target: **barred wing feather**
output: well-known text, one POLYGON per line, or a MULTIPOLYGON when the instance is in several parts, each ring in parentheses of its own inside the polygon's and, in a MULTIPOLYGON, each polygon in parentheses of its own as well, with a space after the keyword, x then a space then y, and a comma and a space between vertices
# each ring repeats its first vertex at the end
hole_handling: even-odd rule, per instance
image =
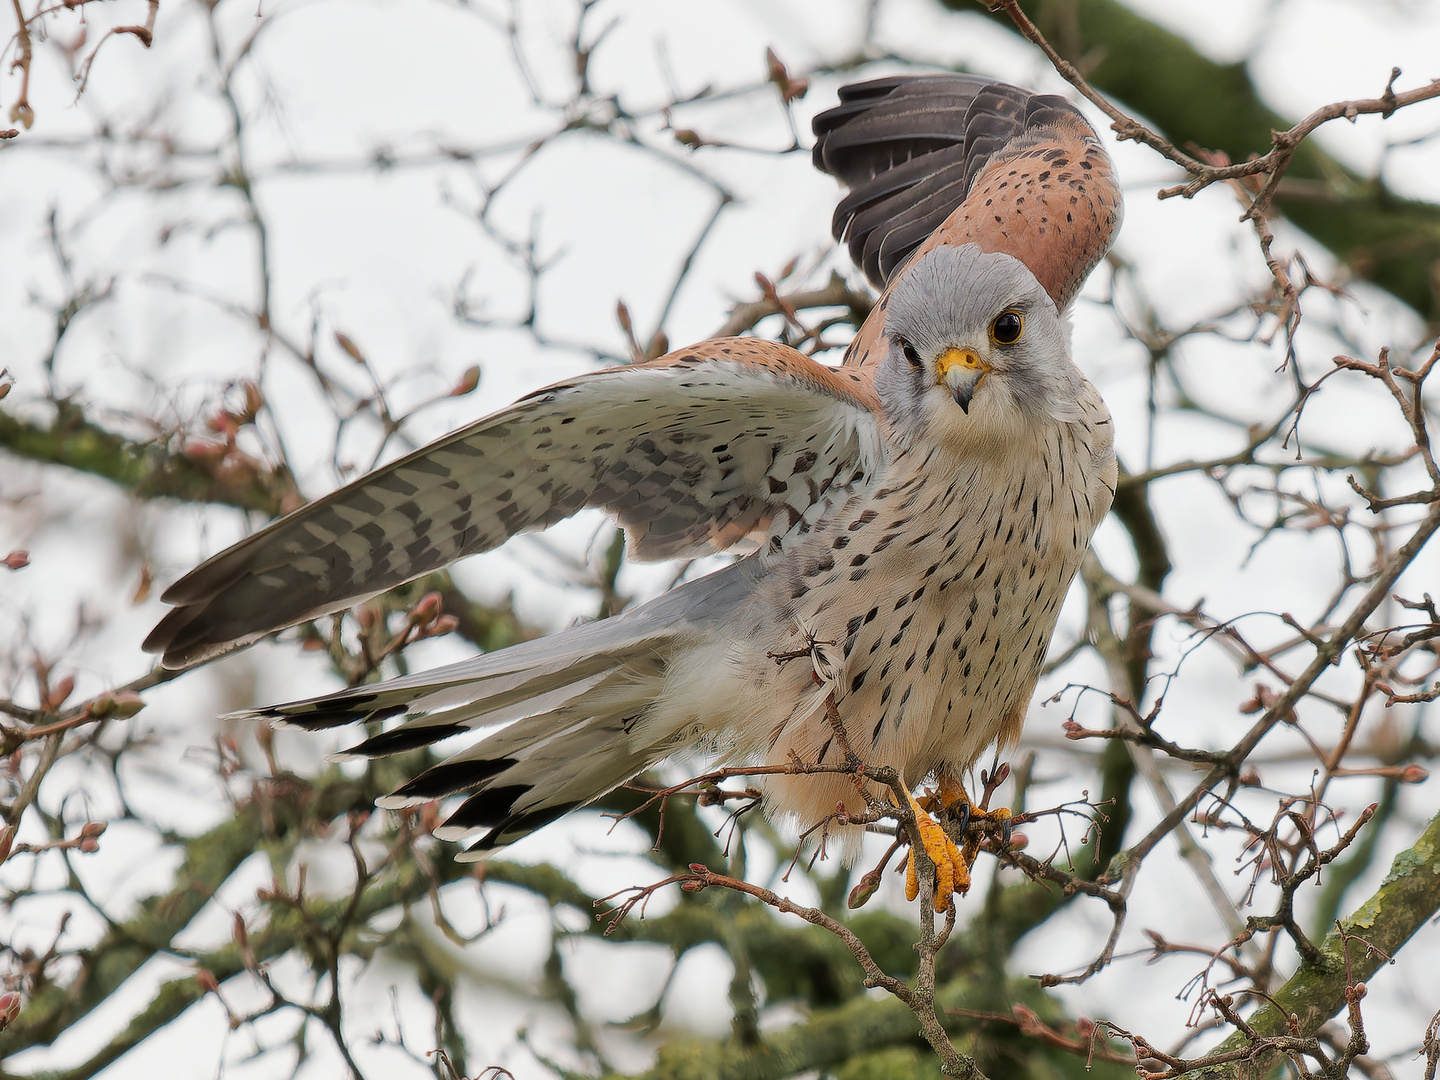
POLYGON ((612 369, 546 388, 309 504, 205 562, 170 588, 163 598, 175 606, 144 643, 170 667, 187 667, 293 624, 335 611, 474 553, 491 550, 521 531, 544 529, 588 506, 606 509, 627 530, 632 555, 647 560, 723 551, 742 539, 795 526, 830 488, 865 482, 881 455, 874 392, 855 372, 832 370, 783 345, 751 339, 727 339, 702 343, 647 364, 612 369))

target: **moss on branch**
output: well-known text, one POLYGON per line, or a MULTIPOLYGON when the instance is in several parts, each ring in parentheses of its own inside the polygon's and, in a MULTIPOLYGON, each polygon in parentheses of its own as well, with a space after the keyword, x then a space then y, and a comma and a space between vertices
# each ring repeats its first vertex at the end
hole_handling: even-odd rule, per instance
POLYGON ((81 407, 69 401, 60 401, 50 424, 27 420, 0 410, 0 449, 40 464, 56 464, 103 478, 141 498, 169 497, 186 501, 223 504, 276 516, 296 488, 287 470, 233 470, 223 475, 205 460, 171 452, 166 440, 138 441, 108 429, 88 418, 81 407))
MULTIPOLYGON (((1288 1035, 1292 1016, 1302 1036, 1310 1036, 1345 1007, 1347 983, 1346 938, 1350 938, 1348 972, 1352 984, 1369 980, 1412 936, 1440 911, 1440 814, 1436 815, 1413 845, 1397 854, 1386 878, 1377 891, 1322 942, 1322 958, 1317 964, 1305 964, 1247 1021, 1259 1038, 1288 1035), (1369 951, 1367 944, 1380 952, 1369 951)), ((1278 1051, 1263 1049, 1243 1064, 1214 1067, 1196 1075, 1215 1078, 1238 1075, 1263 1076, 1278 1062, 1278 1051)), ((1235 1032, 1214 1051, 1220 1053, 1241 1048, 1252 1042, 1244 1032, 1235 1032)))
MULTIPOLYGON (((628 1080, 777 1080, 811 1071, 841 1069, 840 1075, 857 1079, 881 1076, 939 1076, 939 1063, 923 1046, 914 1014, 897 999, 862 996, 836 1008, 816 1011, 802 1022, 767 1034, 758 1046, 680 1040, 663 1047, 653 1068, 628 1080), (905 1063, 904 1072, 884 1073, 882 1067, 905 1063)), ((994 1013, 994 1019, 984 1020, 954 1012, 941 1012, 947 1031, 966 1036, 965 1044, 982 1070, 994 1067, 993 1075, 1067 1077, 1117 1080, 1134 1074, 1131 1068, 1098 1058, 1087 1072, 1085 1059, 1026 1035, 1006 1020, 1016 1004, 1028 1009, 1052 1029, 1075 1028, 1053 997, 1038 989, 1032 980, 1014 979, 998 986, 983 978, 965 974, 937 987, 936 998, 942 1010, 994 1013)), ((617 1074, 604 1080, 623 1080, 617 1074)))

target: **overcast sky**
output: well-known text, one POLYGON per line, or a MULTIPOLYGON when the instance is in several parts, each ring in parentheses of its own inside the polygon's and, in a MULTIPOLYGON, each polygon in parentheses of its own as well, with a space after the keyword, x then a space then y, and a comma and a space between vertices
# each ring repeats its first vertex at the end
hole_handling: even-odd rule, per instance
MULTIPOLYGON (((775 277, 793 257, 811 281, 850 269, 828 237, 837 188, 788 147, 791 129, 763 81, 767 46, 798 72, 854 56, 869 6, 850 0, 603 0, 591 27, 616 22, 591 62, 593 86, 640 116, 637 147, 583 133, 555 139, 521 165, 526 144, 557 129, 555 111, 533 103, 499 20, 504 4, 261 3, 269 22, 231 84, 247 133, 242 147, 271 243, 272 314, 277 331, 302 343, 316 326, 322 366, 359 395, 366 379, 333 342, 340 330, 362 349, 401 410, 445 392, 472 363, 481 367, 480 390, 421 410, 383 452, 387 457, 626 349, 614 313, 622 300, 645 337, 670 303, 666 329, 675 345, 712 335, 734 300, 754 297, 756 270, 775 277), (457 294, 501 325, 525 318, 530 280, 504 241, 533 244, 548 266, 535 295, 541 341, 521 327, 464 325, 453 316, 457 294), (673 123, 750 149, 685 153, 662 132, 661 104, 708 88, 718 100, 676 111, 673 123), (475 219, 482 189, 513 170, 484 230, 475 219), (436 148, 488 149, 477 165, 441 160, 436 148), (707 231, 722 187, 737 200, 707 231), (674 291, 680 265, 703 235, 694 264, 674 291), (366 166, 380 153, 400 163, 384 171, 366 166)), ((305 495, 319 495, 375 459, 377 428, 360 421, 342 437, 313 375, 232 311, 257 303, 257 246, 238 193, 212 183, 231 119, 219 94, 201 5, 162 4, 150 51, 127 36, 105 41, 79 103, 60 54, 78 24, 63 20, 37 51, 30 95, 38 121, 0 153, 0 361, 17 383, 5 407, 40 415, 47 382, 94 404, 105 423, 144 435, 148 416, 194 418, 235 378, 260 376, 305 495), (47 374, 54 310, 70 288, 46 230, 53 207, 72 281, 111 285, 112 297, 78 318, 47 374), (116 132, 166 132, 177 152, 163 159, 153 139, 81 146, 102 122, 116 132), (128 179, 167 175, 165 191, 128 179)), ((136 646, 162 605, 132 602, 143 551, 163 584, 259 524, 232 510, 132 505, 104 481, 0 462, 0 552, 28 547, 34 565, 0 581, 0 639, 63 652, 87 693, 140 675, 150 662, 136 646), (80 611, 104 626, 71 645, 80 611)), ((1440 4, 1349 0, 1130 0, 1221 61, 1244 61, 1272 107, 1292 118, 1338 98, 1378 95, 1396 65, 1404 88, 1440 75, 1440 4)), ((1117 248, 1139 283, 1115 286, 1124 311, 1151 305, 1170 328, 1225 315, 1265 281, 1266 271, 1232 193, 1218 186, 1187 202, 1154 199, 1177 174, 1150 151, 1114 139, 1090 109, 1126 183, 1127 217, 1117 248)), ((140 722, 163 738, 137 762, 131 794, 159 824, 193 833, 226 814, 203 752, 225 707, 334 687, 322 659, 264 645, 154 693, 140 722)), ((1226 616, 1315 605, 1335 562, 1326 537, 1287 534, 1250 554, 1254 539, 1211 484, 1194 478, 1156 487, 1156 503, 1177 563, 1166 596, 1226 616)), ((549 1074, 513 1038, 523 1025, 541 1050, 566 1055, 565 1018, 526 995, 548 950, 548 916, 522 894, 500 890, 512 922, 463 956, 474 1059, 507 1065, 521 1080, 549 1074)), ((1171 414, 1153 430, 1146 414, 1146 357, 1104 305, 1113 283, 1102 267, 1074 311, 1075 358, 1111 404, 1122 461, 1132 467, 1237 449, 1246 434, 1232 423, 1171 414)), ((879 3, 877 41, 926 64, 979 71, 1045 91, 1070 92, 1034 50, 978 15, 957 16, 926 0, 879 3)), ((595 593, 556 582, 592 556, 601 521, 588 516, 465 565, 457 576, 480 598, 514 597, 527 620, 555 629, 594 612, 595 593)), ((1393 117, 1327 125, 1316 138, 1345 163, 1411 197, 1440 201, 1440 106, 1433 102, 1393 117)), ((106 1072, 105 1077, 173 1075, 284 1076, 284 1052, 249 1061, 251 1032, 228 1034, 222 1009, 209 1000, 106 1072)), ((1202 403, 1241 421, 1268 419, 1289 392, 1276 349, 1208 337, 1183 345, 1178 361, 1202 403)), ((1363 283, 1348 301, 1308 300, 1298 362, 1312 378, 1340 351, 1425 347, 1422 320, 1363 283)), ((1192 1003, 1173 999, 1186 976, 1178 963, 1147 970, 1136 958, 1064 994, 1076 1014, 1109 1016, 1133 1030, 1178 1030, 1192 1003)), ((645 877, 638 837, 580 814, 515 846, 511 858, 563 860, 588 888, 645 877)), ((662 950, 579 943, 570 955, 588 1015, 616 1020, 647 1006, 668 972, 662 950)), ((1372 1036, 1382 1054, 1413 1043, 1440 994, 1434 927, 1405 952, 1405 973, 1375 980, 1372 1036)), ((1196 655, 1167 717, 1187 740, 1222 742, 1249 687, 1218 651, 1196 655)), ((550 102, 569 95, 573 3, 526 0, 518 40, 526 71, 550 102)), ((55 1045, 6 1061, 10 1069, 56 1069, 83 1059, 184 964, 157 959, 118 997, 55 1045)), ((113 915, 166 880, 153 832, 117 827, 90 867, 113 915)), ((730 1029, 722 954, 697 949, 668 992, 667 1024, 719 1036, 730 1029)), ((1318 396, 1304 431, 1320 444, 1357 451, 1386 440, 1384 402, 1362 387, 1318 396)), ((1180 939, 1216 937, 1211 911, 1167 907, 1164 881, 1180 863, 1166 850, 1148 868, 1125 943, 1139 949, 1147 924, 1180 939)), ((1103 917, 1080 905, 1021 948, 1025 970, 1062 970, 1092 956, 1103 917)), ((406 976, 383 958, 358 978, 348 1026, 356 1035, 394 1024, 385 989, 406 976)), ((230 916, 270 875, 258 856, 186 934, 191 943, 228 939, 230 916)), ((898 69, 886 61, 840 77, 820 76, 794 113, 806 149, 810 116, 833 103, 841 82, 898 69)), ((55 917, 37 898, 0 921, 9 937, 46 947, 55 917)), ((255 27, 256 4, 229 0, 216 13, 226 58, 255 27)), ((424 1076, 420 1064, 357 1036, 357 1055, 379 1075, 424 1076)), ((281 749, 296 766, 316 765, 337 740, 287 734, 281 749)), ((1096 536, 1100 558, 1123 576, 1134 559, 1113 521, 1096 536)), ((412 988, 397 1005, 410 1037, 425 1046, 429 1011, 412 988)), ((93 10, 87 51, 108 24, 143 21, 143 3, 93 10)), ((630 566, 621 584, 640 595, 665 587, 674 568, 630 566)), ((1277 242, 1328 275, 1334 260, 1283 225, 1277 242)), ((1065 712, 1035 705, 1026 738, 1054 744, 1065 712)), ((606 1042, 622 1067, 643 1066, 649 1044, 617 1032, 606 1042)), ((1407 793, 1406 816, 1420 822, 1440 805, 1433 784, 1407 793)), ((316 845, 312 881, 344 881, 335 851, 316 845)), ((415 649, 415 665, 463 656, 458 641, 415 649)), ((1088 778, 1055 772, 1041 794, 1072 795, 1088 778)), ((103 777, 88 788, 97 818, 116 806, 103 777)), ((478 926, 478 904, 455 900, 455 921, 478 926)), ((323 1048, 303 1076, 336 1075, 323 1048)), ((0 678, 27 694, 24 672, 0 664, 0 678)), ((1343 795, 1362 807, 1375 787, 1356 781, 1343 795)), ((80 911, 70 933, 96 933, 100 920, 80 911)), ((1176 656, 1186 643, 1167 629, 1159 646, 1176 656)), ((1059 635, 1075 635, 1080 611, 1071 604, 1059 635)), ((13 102, 17 76, 3 74, 0 95, 13 102)), ((1259 640, 1275 640, 1284 627, 1255 625, 1259 640)), ((55 776, 56 799, 78 780, 55 776)), ((261 1000, 235 986, 236 1006, 261 1000)))

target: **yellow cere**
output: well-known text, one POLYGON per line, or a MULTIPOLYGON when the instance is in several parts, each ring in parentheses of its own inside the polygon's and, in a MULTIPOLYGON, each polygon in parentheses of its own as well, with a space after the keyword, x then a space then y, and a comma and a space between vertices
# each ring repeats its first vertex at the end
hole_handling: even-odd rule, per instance
POLYGON ((942 381, 952 368, 959 367, 986 372, 990 370, 989 366, 983 362, 973 350, 952 347, 945 350, 937 360, 937 368, 942 381))

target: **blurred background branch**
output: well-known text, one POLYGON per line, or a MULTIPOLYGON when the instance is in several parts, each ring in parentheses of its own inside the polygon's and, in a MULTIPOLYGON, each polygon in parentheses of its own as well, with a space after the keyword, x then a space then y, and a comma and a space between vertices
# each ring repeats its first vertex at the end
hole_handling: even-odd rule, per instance
MULTIPOLYGON (((185 1062, 252 1075, 574 1076, 874 1078, 941 1074, 911 1008, 876 994, 840 936, 777 911, 781 899, 851 933, 885 977, 930 992, 883 831, 845 868, 731 798, 682 783, 706 765, 687 759, 618 791, 477 870, 429 835, 440 808, 376 814, 372 800, 431 762, 419 753, 358 765, 321 759, 350 740, 208 720, 221 712, 431 665, 616 612, 707 565, 635 566, 614 527, 592 518, 407 586, 170 683, 148 673, 136 645, 158 610, 154 588, 232 539, 367 468, 550 381, 715 334, 764 334, 834 361, 874 299, 827 235, 834 188, 807 169, 804 132, 842 82, 899 70, 964 68, 1069 93, 1008 17, 969 0, 683 5, 591 0, 369 8, 120 2, 16 6, 0 95, 15 127, 0 142, 0 553, 0 765, 0 1076, 130 1076, 185 1062), (600 898, 636 888, 650 903, 616 922, 600 898), (747 887, 683 891, 696 866, 747 887)), ((1430 544, 1440 498, 1425 389, 1439 307, 1440 189, 1399 195, 1390 164, 1433 151, 1434 104, 1421 101, 1374 124, 1381 171, 1368 177, 1325 149, 1326 130, 1296 145, 1271 207, 1306 234, 1239 225, 1260 180, 1158 204, 1149 195, 1184 178, 1150 149, 1111 143, 1127 181, 1129 225, 1075 311, 1075 357, 1111 402, 1125 472, 1114 510, 1067 605, 1023 742, 998 793, 1018 814, 1014 849, 988 836, 976 883, 933 966, 934 1013, 954 1047, 989 1077, 1233 1075, 1280 1059, 1312 1074, 1385 1077, 1434 1041, 1436 866, 1433 706, 1440 666, 1430 544)), ((1019 5, 1085 81, 1182 153, 1219 167, 1267 153, 1291 123, 1266 102, 1259 73, 1283 44, 1309 57, 1301 112, 1386 91, 1391 54, 1440 34, 1424 4, 1363 10, 1397 29, 1376 69, 1348 56, 1336 4, 1276 3, 1251 18, 1245 62, 1216 61, 1219 24, 1106 0, 1040 0, 1019 5)), ((1387 87, 1405 93, 1435 73, 1415 70, 1387 87)))

